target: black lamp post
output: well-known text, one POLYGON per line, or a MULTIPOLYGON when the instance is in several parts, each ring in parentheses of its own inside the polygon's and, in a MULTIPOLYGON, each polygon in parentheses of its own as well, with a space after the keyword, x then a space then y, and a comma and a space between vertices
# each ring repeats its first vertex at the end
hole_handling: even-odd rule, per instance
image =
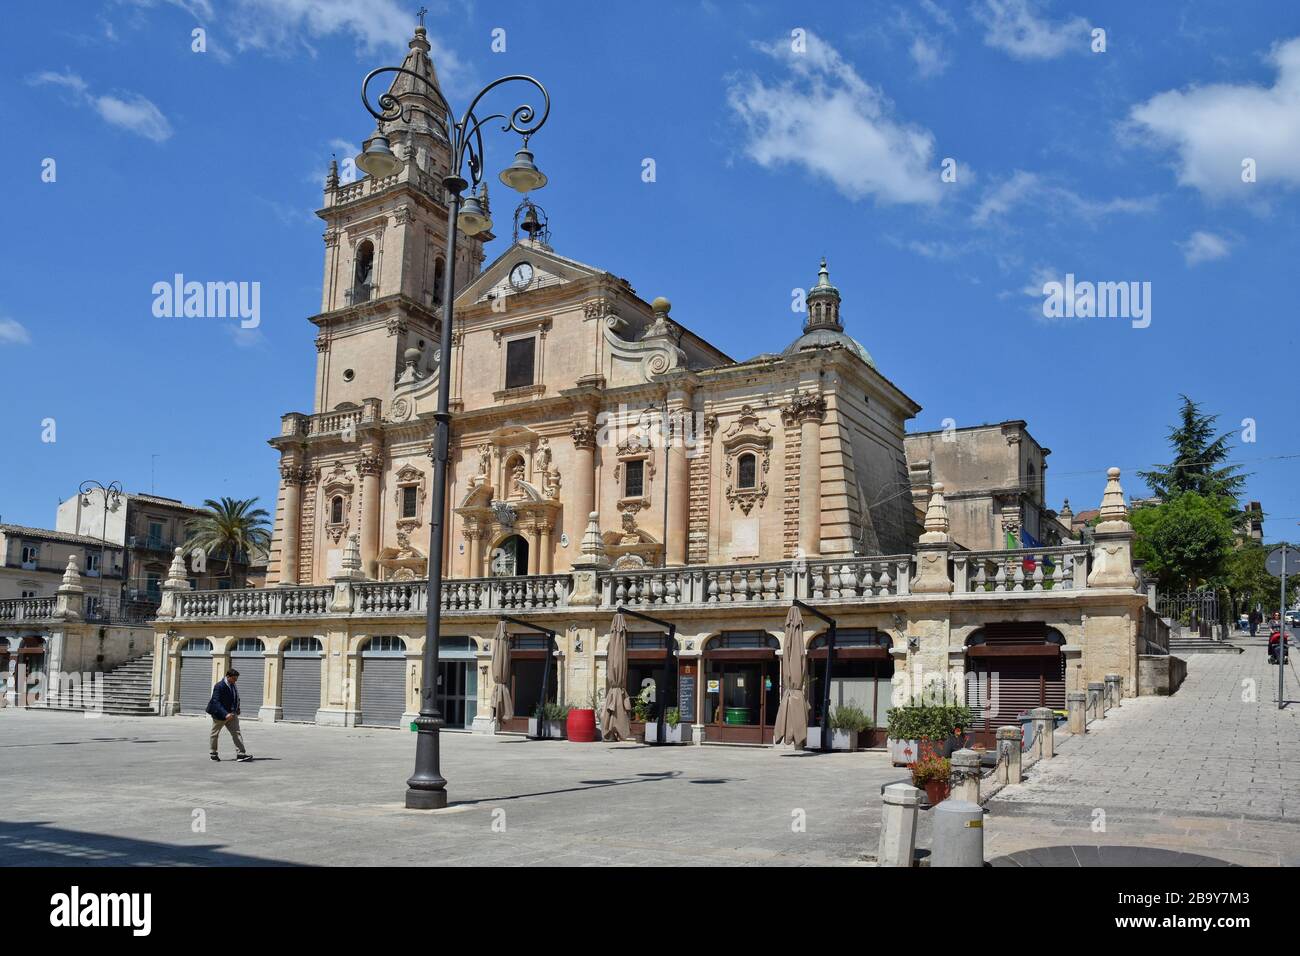
POLYGON ((449 435, 449 406, 451 338, 455 293, 457 230, 473 236, 489 230, 492 222, 478 194, 461 201, 466 187, 480 187, 483 165, 482 124, 496 119, 506 120, 501 131, 518 133, 524 140, 512 164, 500 173, 501 182, 521 192, 543 187, 548 179, 534 164, 528 140, 546 122, 550 107, 549 94, 538 80, 526 75, 509 75, 493 81, 476 94, 459 120, 438 87, 424 76, 398 65, 371 70, 362 83, 362 104, 379 124, 378 132, 368 140, 356 164, 376 180, 398 173, 405 165, 392 153, 382 125, 400 118, 409 121, 414 104, 405 105, 389 91, 378 97, 378 109, 371 105, 366 89, 374 78, 384 74, 407 75, 423 85, 400 95, 432 105, 431 115, 440 116, 450 148, 449 170, 442 182, 448 194, 448 229, 444 299, 440 333, 440 366, 435 423, 425 644, 422 663, 421 708, 415 723, 418 732, 414 773, 407 781, 405 806, 412 809, 438 809, 447 806, 446 781, 440 771, 440 730, 444 723, 436 695, 438 671, 444 524, 449 435), (478 118, 474 112, 484 94, 513 80, 534 86, 544 102, 539 119, 532 105, 519 105, 509 115, 497 113, 478 118), (467 160, 471 181, 462 178, 467 160))
POLYGON ((79 488, 80 505, 88 508, 90 504, 90 491, 97 489, 101 492, 103 499, 103 513, 100 562, 98 570, 99 581, 96 614, 102 617, 104 613, 103 600, 103 585, 106 561, 106 531, 107 517, 111 507, 112 511, 118 507, 123 491, 121 483, 115 480, 106 486, 96 480, 88 480, 82 482, 79 488))

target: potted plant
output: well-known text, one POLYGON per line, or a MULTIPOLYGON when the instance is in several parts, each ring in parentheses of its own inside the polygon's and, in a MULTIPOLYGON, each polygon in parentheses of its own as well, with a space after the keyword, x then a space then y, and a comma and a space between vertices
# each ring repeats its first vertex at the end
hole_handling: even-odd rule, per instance
MULTIPOLYGON (((679 708, 673 707, 666 710, 664 714, 664 744, 680 744, 691 740, 691 725, 682 723, 679 708)), ((645 738, 646 742, 651 743, 658 741, 658 720, 650 720, 646 722, 645 738)))
MULTIPOLYGON (((847 704, 835 708, 830 712, 830 750, 853 751, 858 749, 859 735, 873 728, 873 719, 856 705, 847 704)), ((810 727, 809 732, 808 749, 820 749, 822 745, 822 729, 818 727, 810 727)))
POLYGON ((912 769, 913 785, 925 790, 930 807, 936 806, 948 797, 950 790, 950 760, 935 756, 926 756, 916 761, 912 769))
POLYGON ((906 765, 928 756, 941 756, 944 745, 956 726, 970 727, 971 714, 969 708, 957 703, 926 703, 914 701, 906 705, 890 709, 887 719, 887 740, 892 762, 897 765, 906 765))
POLYGON ((552 739, 565 739, 565 733, 568 714, 570 709, 568 705, 549 702, 538 706, 529 722, 529 735, 535 737, 544 735, 539 733, 539 720, 545 723, 545 736, 552 739))

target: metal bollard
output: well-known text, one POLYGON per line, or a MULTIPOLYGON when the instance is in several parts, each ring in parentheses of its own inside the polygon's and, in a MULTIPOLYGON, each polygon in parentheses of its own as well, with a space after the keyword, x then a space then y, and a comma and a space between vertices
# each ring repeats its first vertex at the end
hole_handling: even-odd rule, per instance
POLYGON ((1034 721, 1034 745, 1040 759, 1046 759, 1054 757, 1054 732, 1056 720, 1054 712, 1049 708, 1035 708, 1029 712, 1034 721))
POLYGON ((1071 734, 1086 734, 1086 707, 1087 693, 1080 691, 1070 691, 1066 693, 1068 718, 1068 728, 1071 734))
POLYGON ((913 864, 919 808, 923 797, 923 791, 907 784, 900 783, 887 786, 883 789, 882 819, 877 859, 878 866, 909 867, 913 864))
POLYGON ((983 833, 983 809, 977 804, 966 801, 949 799, 940 804, 933 812, 933 843, 931 859, 931 867, 982 867, 984 862, 983 833))
POLYGON ((1108 707, 1116 707, 1120 706, 1123 695, 1123 679, 1121 675, 1117 674, 1106 674, 1105 679, 1108 695, 1108 707))

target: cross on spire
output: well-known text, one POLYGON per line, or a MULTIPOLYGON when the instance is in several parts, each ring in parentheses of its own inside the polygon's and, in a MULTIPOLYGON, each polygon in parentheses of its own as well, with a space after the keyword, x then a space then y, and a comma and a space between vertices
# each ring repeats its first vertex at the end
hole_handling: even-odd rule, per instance
POLYGON ((416 11, 416 15, 419 20, 420 26, 424 28, 424 18, 428 11, 423 5, 416 11))

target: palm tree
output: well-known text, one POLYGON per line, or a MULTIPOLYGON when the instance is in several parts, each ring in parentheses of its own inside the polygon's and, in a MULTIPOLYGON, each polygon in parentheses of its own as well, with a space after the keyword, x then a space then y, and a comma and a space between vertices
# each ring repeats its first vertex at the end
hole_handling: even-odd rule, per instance
POLYGON ((270 542, 269 515, 265 509, 255 508, 258 498, 243 500, 224 497, 218 502, 208 498, 204 503, 207 512, 188 521, 186 526, 187 538, 185 549, 187 553, 198 547, 207 555, 218 558, 224 554, 226 573, 231 576, 231 587, 238 586, 234 579, 233 563, 242 555, 242 563, 248 563, 256 551, 269 549, 270 542))

